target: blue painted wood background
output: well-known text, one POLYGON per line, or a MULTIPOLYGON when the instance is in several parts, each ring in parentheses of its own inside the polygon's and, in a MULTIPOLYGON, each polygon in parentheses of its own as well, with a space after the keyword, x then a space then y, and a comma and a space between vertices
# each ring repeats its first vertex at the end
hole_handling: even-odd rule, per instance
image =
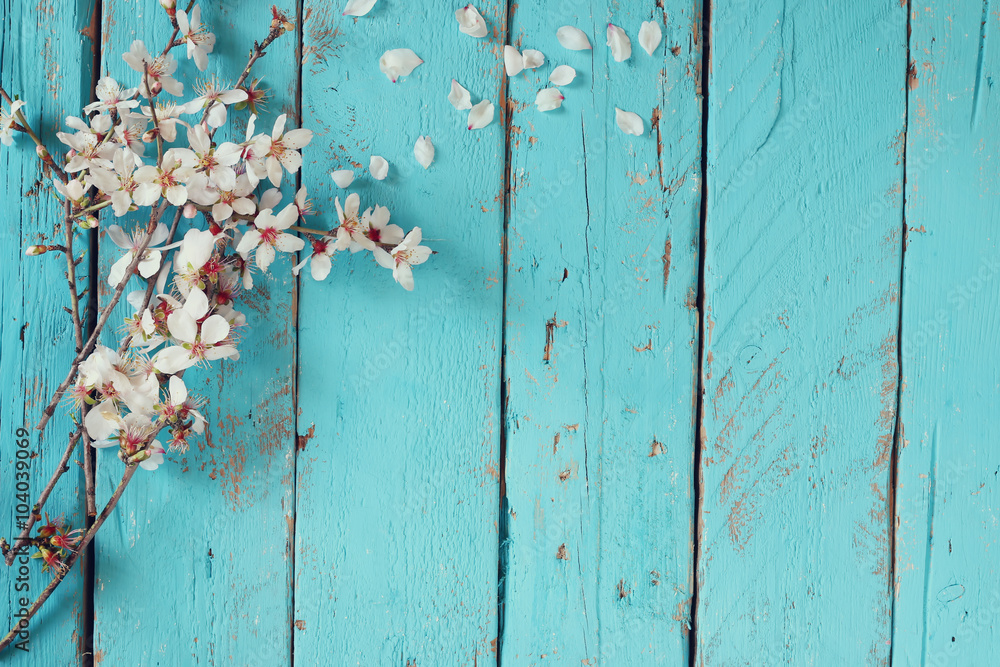
MULTIPOLYGON (((210 402, 210 432, 201 444, 153 474, 140 473, 94 545, 92 572, 77 567, 31 629, 30 654, 8 651, 3 664, 93 664, 580 665, 987 665, 1000 653, 1000 346, 1000 57, 996 0, 805 0, 481 1, 490 34, 480 41, 460 34, 452 15, 461 2, 383 0, 363 19, 343 18, 341 2, 280 0, 298 29, 275 43, 256 70, 274 94, 260 128, 284 112, 316 131, 298 181, 328 217, 333 211, 332 169, 363 167, 374 152, 392 163, 388 180, 353 185, 365 204, 384 203, 403 226, 419 225, 439 254, 417 272, 417 291, 408 295, 366 263, 339 261, 325 284, 291 277, 287 260, 251 299, 243 359, 189 379, 210 402), (451 78, 498 107, 496 121, 474 133, 446 100, 451 78), (558 63, 578 70, 561 109, 541 114, 533 99, 558 63), (394 86, 377 69, 381 53, 411 47, 426 63, 394 86), (501 62, 504 43, 545 52, 546 65, 508 78, 501 62), (632 58, 617 64, 604 44, 607 22, 622 26, 633 40, 632 58), (587 32, 594 51, 567 51, 554 35, 565 24, 587 32), (638 26, 647 19, 661 24, 664 39, 651 57, 638 46, 638 26), (636 112, 644 121, 643 136, 624 135, 615 125, 615 108, 636 112), (427 172, 411 156, 420 135, 432 137, 438 156, 427 172)), ((0 526, 16 530, 15 429, 32 425, 73 353, 60 267, 22 257, 22 248, 53 232, 59 213, 30 148, 0 149, 0 526)), ((168 23, 155 0, 0 0, 0 83, 30 103, 26 111, 51 149, 62 117, 90 101, 95 75, 127 76, 120 54, 137 38, 157 44, 168 23)), ((267 26, 269 1, 204 3, 204 19, 219 35, 213 72, 234 72, 267 26)), ((30 485, 36 494, 51 473, 70 422, 63 416, 31 443, 30 485)), ((74 488, 62 487, 49 509, 80 520, 83 501, 74 488)), ((18 568, 3 571, 2 619, 18 611, 18 568)), ((119 475, 118 460, 98 455, 99 495, 106 498, 119 475)), ((90 249, 104 267, 116 254, 97 234, 90 249)), ((33 562, 25 575, 36 594, 46 577, 33 562)))

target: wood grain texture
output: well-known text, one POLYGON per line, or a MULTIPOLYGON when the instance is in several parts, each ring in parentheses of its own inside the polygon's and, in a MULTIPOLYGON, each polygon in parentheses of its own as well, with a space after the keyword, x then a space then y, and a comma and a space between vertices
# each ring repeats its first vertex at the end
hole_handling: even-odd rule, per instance
MULTIPOLYGON (((291 579, 290 526, 293 510, 293 375, 295 335, 295 285, 288 257, 281 257, 266 276, 255 274, 255 287, 238 308, 247 314, 248 326, 241 334, 241 360, 216 362, 209 371, 192 369, 184 378, 191 392, 207 399, 208 432, 187 453, 168 455, 168 463, 153 473, 139 471, 111 520, 97 537, 95 652, 108 664, 285 664, 291 660, 291 579), (150 633, 145 641, 124 640, 137 631, 150 633)), ((202 18, 219 36, 208 71, 201 75, 180 48, 174 52, 185 80, 194 81, 219 73, 231 83, 245 65, 250 47, 267 34, 271 17, 263 2, 255 13, 227 3, 204 3, 202 18)), ((122 81, 135 80, 120 56, 136 38, 159 52, 169 34, 169 23, 158 4, 141 0, 104 0, 104 70, 122 81)), ((258 120, 257 131, 266 131, 279 113, 295 114, 297 95, 296 38, 292 32, 275 41, 253 71, 273 93, 266 114, 258 120)), ((107 493, 120 477, 123 467, 110 450, 98 453, 100 489, 107 493)), ((102 237, 101 260, 105 266, 119 256, 119 249, 102 237)), ((241 140, 249 112, 233 112, 233 134, 241 140)), ((280 8, 295 15, 294 2, 278 2, 280 8)))
POLYGON ((704 381, 701 467, 703 502, 699 540, 698 664, 886 664, 891 641, 889 479, 897 394, 897 330, 901 243, 906 50, 905 10, 898 2, 858 3, 762 1, 713 6, 709 70, 708 195, 704 281, 704 381))
POLYGON ((506 331, 507 412, 505 592, 502 664, 686 664, 692 588, 694 400, 697 359, 697 316, 691 296, 696 292, 701 169, 700 10, 687 2, 666 2, 665 10, 641 3, 594 2, 570 3, 521 2, 512 18, 511 44, 545 52, 547 63, 510 79, 511 128, 506 331), (554 67, 562 63, 578 70, 559 110, 541 113, 533 103, 554 67), (632 58, 618 64, 604 43, 608 21, 622 27, 632 40, 632 58), (565 23, 581 28, 590 38, 594 51, 568 51, 557 42, 556 30, 565 23), (661 25, 665 39, 651 57, 639 47, 638 29, 648 19, 661 25), (616 126, 615 107, 639 114, 645 126, 643 136, 627 136, 616 126))
POLYGON ((995 42, 1000 26, 1000 6, 995 2, 914 2, 910 48, 915 78, 910 90, 907 153, 906 218, 908 229, 903 292, 902 365, 904 384, 901 407, 904 438, 900 452, 896 519, 898 526, 893 664, 903 665, 995 664, 1000 645, 996 624, 1000 603, 996 554, 1000 455, 997 427, 1000 354, 998 350, 1000 287, 1000 182, 997 159, 1000 153, 1000 99, 994 85, 1000 73, 1000 53, 995 42))
MULTIPOLYGON (((70 304, 64 255, 57 253, 32 258, 24 257, 24 248, 37 243, 63 243, 62 207, 40 166, 31 140, 22 134, 11 147, 0 146, 0 244, 3 268, 0 274, 0 493, 0 531, 11 543, 18 533, 17 516, 27 514, 17 506, 26 500, 29 508, 47 483, 63 453, 72 427, 65 410, 58 410, 41 438, 35 428, 55 388, 64 378, 75 352, 71 318, 61 307, 70 304), (24 452, 30 455, 27 480, 19 474, 16 430, 22 426, 30 431, 24 452)), ((90 99, 92 42, 87 35, 93 1, 23 3, 17 0, 0 1, 0 81, 6 91, 28 103, 23 112, 53 155, 64 149, 55 136, 67 114, 76 114, 90 99)), ((78 565, 29 629, 28 653, 11 648, 0 659, 6 665, 71 664, 79 648, 79 624, 84 605, 81 569, 78 565)), ((17 559, 12 569, 0 564, 0 620, 12 626, 22 598, 34 599, 51 579, 50 573, 43 573, 38 560, 17 559)), ((77 494, 76 483, 81 477, 78 452, 62 484, 49 499, 46 509, 54 519, 60 515, 77 527, 84 521, 82 494, 77 494)), ((85 239, 76 249, 82 254, 88 248, 85 239)))
POLYGON ((451 78, 461 81, 475 98, 499 102, 506 4, 496 1, 477 3, 491 30, 482 41, 459 33, 454 3, 436 0, 406 7, 381 2, 364 18, 341 17, 341 5, 308 0, 304 10, 303 112, 306 124, 319 133, 305 154, 303 182, 321 209, 334 215, 333 198, 347 196, 330 181, 331 169, 356 167, 357 179, 349 190, 360 194, 363 208, 379 203, 390 208, 393 221, 405 228, 421 226, 426 242, 440 253, 415 270, 416 291, 408 294, 366 256, 338 257, 329 280, 319 284, 303 276, 301 288, 298 432, 303 441, 297 464, 295 659, 307 665, 332 660, 338 664, 482 665, 493 661, 497 631, 497 524, 500 426, 499 381, 502 289, 503 127, 497 122, 479 131, 466 131, 466 116, 448 103, 451 78), (411 48, 426 62, 394 85, 378 69, 380 55, 393 48, 411 48), (414 159, 413 144, 421 134, 433 138, 437 158, 426 172, 414 159), (376 182, 367 171, 371 155, 381 155, 391 163, 387 180, 376 182))

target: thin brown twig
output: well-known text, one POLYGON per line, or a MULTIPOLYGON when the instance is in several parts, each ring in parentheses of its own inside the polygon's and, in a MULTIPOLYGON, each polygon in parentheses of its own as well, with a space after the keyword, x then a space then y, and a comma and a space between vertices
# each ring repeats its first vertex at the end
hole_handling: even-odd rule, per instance
MULTIPOLYGON (((32 128, 23 114, 19 109, 13 116, 20 123, 14 127, 28 134, 35 144, 43 150, 46 157, 39 156, 40 161, 54 170, 63 182, 67 182, 67 177, 66 173, 62 168, 58 166, 48 153, 39 137, 32 128)), ((0 96, 6 101, 9 106, 13 107, 13 100, 5 90, 0 85, 0 96)))

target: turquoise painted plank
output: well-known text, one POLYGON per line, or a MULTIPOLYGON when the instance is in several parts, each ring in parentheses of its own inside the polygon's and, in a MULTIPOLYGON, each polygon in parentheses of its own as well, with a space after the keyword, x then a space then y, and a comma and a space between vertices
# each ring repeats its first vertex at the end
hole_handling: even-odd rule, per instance
POLYGON ((687 664, 693 567, 693 464, 698 321, 693 298, 697 288, 701 171, 700 2, 624 3, 595 1, 569 5, 522 1, 512 16, 511 42, 519 48, 542 50, 547 64, 510 79, 511 145, 506 334, 507 409, 505 599, 502 663, 508 665, 562 664, 613 665, 687 664), (564 64, 577 69, 560 109, 542 113, 533 104, 555 66, 564 64), (624 29, 632 42, 632 58, 616 63, 605 45, 608 21, 624 29), (568 51, 557 42, 556 32, 563 24, 578 27, 588 35, 594 51, 568 51), (638 28, 649 19, 661 27, 664 39, 651 57, 638 44, 638 28), (616 126, 616 107, 639 114, 644 123, 643 136, 626 135, 616 126))
MULTIPOLYGON (((293 388, 295 283, 288 258, 279 259, 267 277, 255 273, 255 288, 236 308, 246 314, 249 325, 241 335, 239 362, 216 362, 209 371, 193 369, 184 376, 190 391, 207 399, 208 432, 185 454, 168 455, 168 463, 154 472, 138 472, 115 513, 97 539, 95 650, 106 664, 256 664, 281 665, 291 661, 291 579, 290 528, 293 515, 293 388), (131 640, 137 630, 151 633, 142 641, 131 640)), ((270 0, 252 3, 203 3, 202 19, 219 37, 204 75, 177 49, 181 80, 193 82, 215 73, 230 83, 240 75, 254 40, 262 40, 270 27, 270 0)), ((120 55, 137 38, 158 51, 169 33, 169 23, 158 3, 142 0, 104 0, 104 70, 122 81, 135 81, 120 55)), ((297 92, 296 37, 292 32, 276 40, 254 69, 274 96, 257 124, 258 132, 270 127, 277 113, 295 113, 297 92)), ((119 479, 123 468, 111 451, 98 452, 100 490, 106 494, 119 479)), ((234 135, 242 139, 249 112, 231 111, 234 135)), ((102 236, 101 260, 104 266, 118 257, 117 249, 102 236)), ((295 17, 295 2, 278 2, 280 8, 295 17)))
MULTIPOLYGON (((58 410, 41 437, 34 428, 74 357, 74 336, 70 317, 61 307, 70 303, 65 276, 66 264, 61 253, 26 259, 23 253, 28 244, 63 243, 62 208, 48 179, 42 174, 32 141, 22 134, 11 147, 0 146, 0 242, 3 269, 0 273, 0 387, 0 531, 12 543, 18 533, 17 516, 27 517, 21 502, 31 506, 48 481, 63 453, 72 425, 64 408, 58 410), (27 480, 19 475, 19 451, 29 454, 27 480), (30 432, 20 449, 16 429, 24 427, 30 432)), ((94 47, 85 32, 91 21, 93 1, 23 3, 17 0, 0 1, 0 83, 10 94, 28 102, 23 111, 52 154, 61 154, 65 147, 55 138, 66 115, 77 114, 89 100, 94 47)), ((11 647, 0 658, 4 665, 74 664, 79 649, 83 583, 79 564, 45 605, 29 629, 28 653, 11 647)), ((5 635, 25 597, 29 605, 52 578, 32 559, 28 565, 19 559, 11 569, 0 563, 0 617, 5 635)), ((53 518, 61 515, 78 528, 84 521, 83 495, 76 490, 81 482, 79 450, 45 508, 53 518)), ((75 246, 80 253, 88 249, 85 238, 75 246)))
POLYGON ((999 606, 997 545, 999 455, 996 399, 1000 385, 1000 317, 997 305, 1000 301, 1000 176, 1000 98, 994 85, 1000 74, 1000 54, 996 42, 1000 25, 1000 5, 996 2, 929 2, 913 3, 911 49, 916 81, 909 95, 906 204, 907 246, 904 261, 902 374, 905 381, 900 412, 905 435, 900 452, 896 516, 897 534, 893 663, 899 665, 995 664, 1000 645, 996 622, 999 606))
POLYGON ((467 665, 492 663, 497 630, 497 525, 500 418, 499 381, 502 291, 503 128, 497 121, 479 131, 466 130, 467 111, 456 111, 448 101, 451 79, 458 79, 474 97, 498 104, 505 2, 477 2, 490 31, 482 41, 460 33, 454 15, 458 3, 436 0, 408 6, 379 2, 367 17, 341 17, 341 4, 307 0, 304 10, 303 114, 318 133, 305 155, 303 181, 328 226, 334 218, 333 197, 358 192, 364 209, 377 203, 388 206, 396 225, 421 227, 428 244, 440 253, 415 270, 416 290, 408 294, 365 254, 337 257, 329 280, 318 284, 304 274, 301 281, 298 429, 304 445, 297 458, 295 629, 295 659, 301 663, 467 665), (411 48, 426 62, 393 85, 379 70, 379 56, 394 48, 411 48), (426 172, 414 159, 413 144, 423 134, 436 145, 436 160, 426 172), (356 166, 357 179, 347 192, 334 187, 329 171, 356 166), (373 153, 390 161, 389 178, 378 183, 366 171, 373 153))
POLYGON ((901 247, 906 54, 906 12, 899 2, 858 3, 765 1, 719 6, 713 11, 709 70, 708 193, 704 294, 705 344, 701 471, 703 500, 698 560, 699 602, 696 616, 698 664, 886 664, 890 648, 890 461, 896 409, 898 305, 901 247))

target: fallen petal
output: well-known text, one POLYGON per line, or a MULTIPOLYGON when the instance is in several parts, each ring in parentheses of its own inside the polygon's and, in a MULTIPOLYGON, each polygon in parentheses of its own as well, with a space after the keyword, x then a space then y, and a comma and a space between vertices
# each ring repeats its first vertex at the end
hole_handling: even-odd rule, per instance
POLYGON ((651 21, 646 21, 641 24, 639 32, 639 42, 643 49, 652 57, 654 51, 660 43, 662 38, 662 33, 658 23, 651 21))
POLYGON ((451 92, 448 99, 455 108, 459 110, 471 109, 472 105, 469 91, 462 86, 457 81, 453 79, 451 85, 451 92))
POLYGON ((468 130, 480 129, 487 126, 493 121, 495 109, 493 103, 488 100, 484 100, 474 106, 470 111, 468 121, 468 130))
POLYGON ((342 15, 349 16, 364 16, 370 11, 375 4, 377 0, 349 0, 342 15))
POLYGON ((625 32, 619 27, 609 23, 607 30, 607 44, 611 49, 613 58, 617 62, 622 62, 630 58, 631 54, 631 43, 629 38, 625 32))
POLYGON ((578 28, 570 26, 563 26, 557 30, 557 39, 564 48, 571 50, 590 50, 592 47, 586 34, 578 28))
POLYGON ((536 96, 535 103, 539 110, 543 112, 553 110, 559 108, 562 104, 564 97, 562 93, 556 88, 547 88, 540 91, 536 96))
POLYGON ((369 168, 372 176, 377 180, 383 180, 387 177, 389 165, 387 161, 380 156, 372 156, 370 160, 370 164, 369 168))
POLYGON ((636 114, 632 112, 624 111, 616 107, 616 121, 619 127, 624 133, 637 136, 644 135, 644 127, 642 119, 636 114))
POLYGON ((525 69, 534 69, 544 64, 545 60, 544 54, 539 51, 531 49, 527 49, 522 52, 523 60, 523 65, 525 69))
POLYGON ((512 45, 505 45, 504 50, 504 59, 506 72, 508 76, 514 76, 521 72, 524 68, 524 61, 522 55, 512 45))
POLYGON ((333 180, 337 186, 343 189, 349 187, 354 180, 355 176, 354 171, 349 169, 344 170, 339 170, 333 171, 331 175, 333 180))
POLYGON ((433 144, 430 138, 425 136, 420 136, 416 142, 414 148, 414 155, 418 162, 426 169, 430 166, 434 159, 435 151, 433 144))
POLYGON ((549 78, 549 81, 556 86, 561 86, 568 85, 575 79, 576 73, 575 69, 567 65, 560 65, 554 69, 549 78))
POLYGON ((409 75, 413 70, 423 62, 411 49, 405 48, 389 50, 384 53, 379 62, 381 71, 394 83, 401 77, 409 75))
POLYGON ((487 36, 487 27, 485 21, 475 6, 471 4, 457 10, 455 16, 459 23, 461 32, 476 38, 481 38, 487 36))

